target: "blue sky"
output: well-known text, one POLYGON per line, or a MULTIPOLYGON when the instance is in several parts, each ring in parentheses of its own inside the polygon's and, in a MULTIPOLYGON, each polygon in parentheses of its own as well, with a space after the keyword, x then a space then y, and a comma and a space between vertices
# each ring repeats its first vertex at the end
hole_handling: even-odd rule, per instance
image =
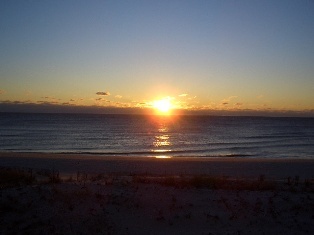
POLYGON ((25 105, 84 106, 138 108, 150 108, 153 101, 167 97, 176 109, 189 110, 216 110, 239 111, 244 110, 280 112, 285 111, 314 112, 314 1, 180 1, 0 1, 0 103, 7 105, 25 105))

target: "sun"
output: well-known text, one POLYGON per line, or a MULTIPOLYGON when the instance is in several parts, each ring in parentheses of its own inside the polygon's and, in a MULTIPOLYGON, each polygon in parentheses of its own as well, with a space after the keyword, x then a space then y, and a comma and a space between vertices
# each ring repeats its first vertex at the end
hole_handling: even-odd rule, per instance
POLYGON ((170 100, 169 98, 165 98, 163 99, 154 101, 153 103, 153 107, 160 113, 163 114, 169 114, 171 109, 172 109, 172 105, 170 100))

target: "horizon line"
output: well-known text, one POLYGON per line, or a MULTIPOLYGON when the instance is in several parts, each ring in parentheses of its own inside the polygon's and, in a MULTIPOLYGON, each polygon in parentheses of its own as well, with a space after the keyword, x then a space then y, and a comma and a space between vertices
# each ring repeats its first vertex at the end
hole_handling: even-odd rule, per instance
POLYGON ((43 104, 39 104, 21 103, 15 104, 1 103, 0 101, 0 113, 43 113, 78 114, 111 114, 140 115, 163 116, 232 116, 249 116, 272 117, 314 117, 314 109, 308 110, 279 110, 271 109, 265 110, 243 109, 217 110, 219 109, 174 109, 171 114, 164 115, 155 113, 153 108, 131 107, 98 106, 94 105, 90 106, 76 105, 43 104))

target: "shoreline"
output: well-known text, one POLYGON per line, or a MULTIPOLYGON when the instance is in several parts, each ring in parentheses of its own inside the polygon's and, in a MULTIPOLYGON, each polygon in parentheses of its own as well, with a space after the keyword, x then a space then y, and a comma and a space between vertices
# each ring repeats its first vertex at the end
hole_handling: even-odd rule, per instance
POLYGON ((203 175, 226 176, 245 178, 257 177, 261 175, 275 179, 280 179, 297 176, 304 178, 314 178, 314 159, 296 158, 258 158, 236 157, 217 157, 213 158, 199 157, 184 157, 162 158, 151 157, 111 156, 106 156, 82 154, 37 153, 5 152, 0 152, 0 166, 7 167, 19 167, 39 169, 57 170, 64 174, 72 174, 78 171, 87 173, 128 174, 174 175, 203 175))

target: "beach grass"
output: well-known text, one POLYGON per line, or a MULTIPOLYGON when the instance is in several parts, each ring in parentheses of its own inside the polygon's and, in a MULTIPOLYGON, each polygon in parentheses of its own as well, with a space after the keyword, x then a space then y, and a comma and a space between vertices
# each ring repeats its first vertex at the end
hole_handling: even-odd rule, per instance
POLYGON ((0 170, 0 187, 2 188, 16 186, 21 185, 25 185, 32 184, 36 179, 33 174, 33 170, 32 169, 28 169, 26 170, 21 168, 17 168, 1 167, 0 170))

